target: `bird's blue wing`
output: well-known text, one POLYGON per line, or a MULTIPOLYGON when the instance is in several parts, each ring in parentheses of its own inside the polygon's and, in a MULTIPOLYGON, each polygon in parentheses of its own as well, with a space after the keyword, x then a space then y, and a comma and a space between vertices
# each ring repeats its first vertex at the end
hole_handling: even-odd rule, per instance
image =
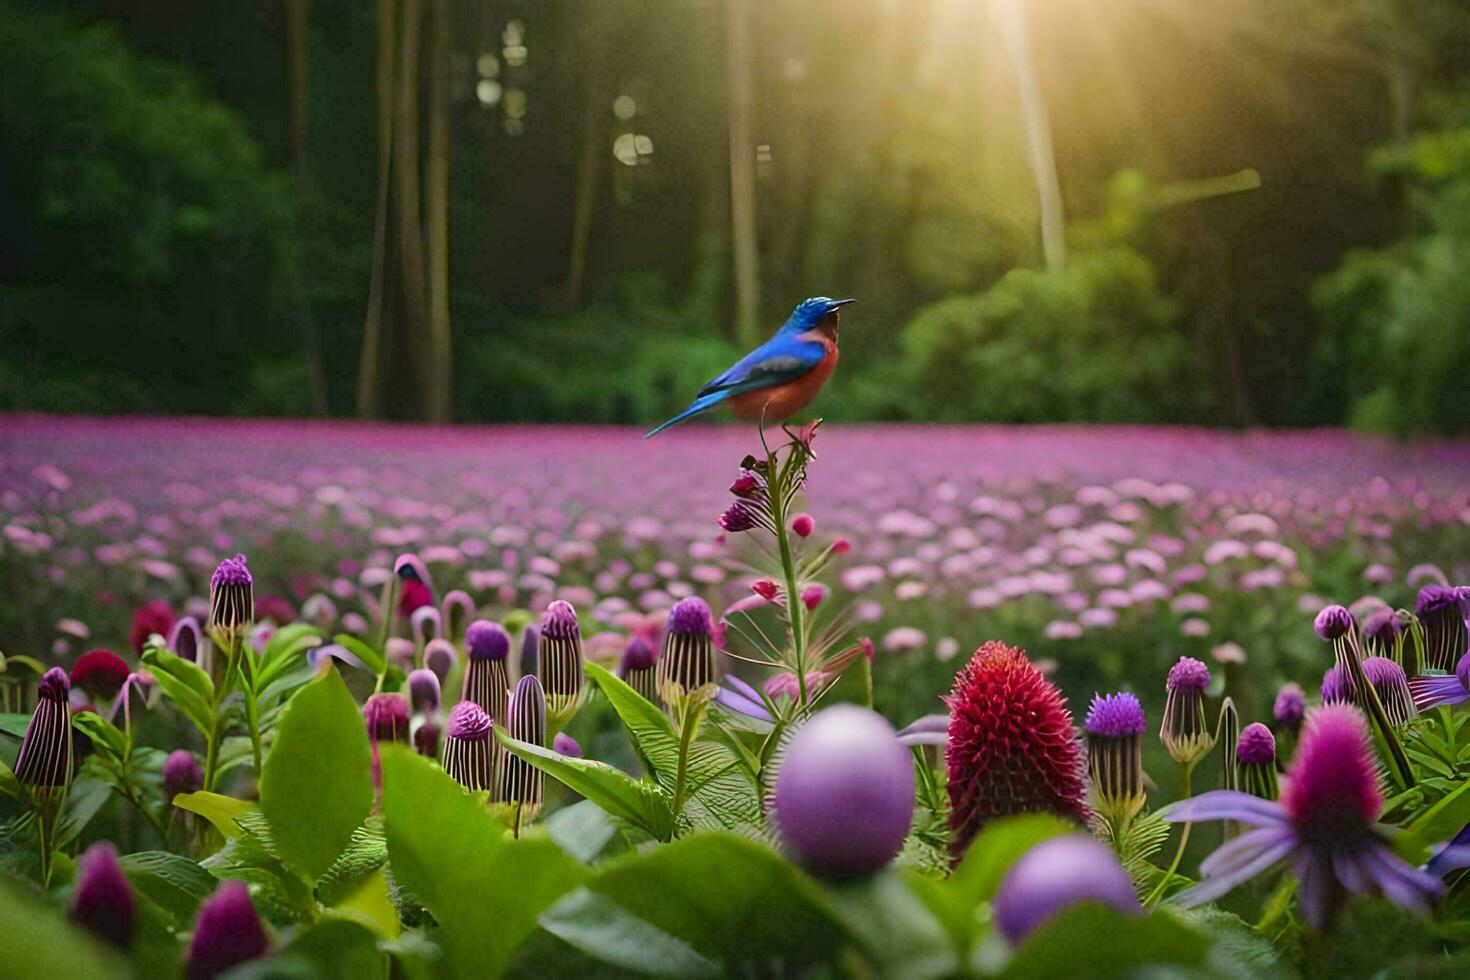
POLYGON ((805 341, 790 337, 777 335, 747 355, 725 372, 708 382, 699 392, 699 397, 723 391, 732 394, 778 385, 795 379, 815 367, 826 354, 826 347, 818 341, 805 341))

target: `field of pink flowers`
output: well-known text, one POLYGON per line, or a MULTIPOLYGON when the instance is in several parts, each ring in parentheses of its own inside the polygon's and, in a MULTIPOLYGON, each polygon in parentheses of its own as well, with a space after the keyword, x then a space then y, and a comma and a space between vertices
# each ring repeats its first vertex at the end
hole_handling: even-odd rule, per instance
MULTIPOLYGON (((1337 432, 1235 433, 1139 428, 849 428, 825 426, 805 503, 827 533, 851 542, 834 578, 838 589, 857 598, 854 615, 885 654, 876 668, 892 689, 888 707, 896 716, 919 711, 953 666, 944 663, 995 635, 1023 643, 1041 660, 1077 661, 1077 692, 1131 674, 1125 661, 1143 655, 1150 670, 1185 653, 1230 663, 1245 657, 1267 681, 1317 667, 1306 625, 1327 597, 1375 596, 1401 608, 1425 582, 1470 579, 1470 444, 1398 444, 1337 432)), ((632 430, 581 428, 427 428, 300 422, 0 418, 0 560, 9 599, 0 610, 0 648, 59 658, 100 644, 121 646, 135 608, 153 598, 199 613, 209 573, 224 553, 249 552, 261 594, 277 597, 292 617, 306 605, 322 628, 361 632, 373 615, 372 598, 397 553, 420 554, 441 589, 464 588, 483 609, 539 611, 555 598, 568 599, 604 628, 601 654, 614 657, 634 613, 657 617, 683 595, 700 594, 717 610, 749 594, 749 553, 715 524, 738 464, 754 440, 744 427, 690 427, 645 442, 632 430)))

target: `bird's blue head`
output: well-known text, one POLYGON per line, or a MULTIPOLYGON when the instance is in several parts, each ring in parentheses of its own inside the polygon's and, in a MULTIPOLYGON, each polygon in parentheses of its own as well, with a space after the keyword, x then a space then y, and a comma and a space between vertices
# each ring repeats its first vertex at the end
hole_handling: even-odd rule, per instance
POLYGON ((794 333, 802 333, 814 328, 827 316, 845 305, 855 302, 855 298, 839 299, 835 300, 827 297, 812 297, 799 303, 782 329, 794 333))

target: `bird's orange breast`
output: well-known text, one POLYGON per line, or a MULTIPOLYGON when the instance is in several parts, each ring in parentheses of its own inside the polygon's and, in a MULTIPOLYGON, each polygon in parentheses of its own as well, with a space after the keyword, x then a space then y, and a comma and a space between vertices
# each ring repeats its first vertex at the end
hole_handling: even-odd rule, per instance
POLYGON ((835 369, 839 355, 836 345, 827 340, 827 354, 807 372, 794 380, 778 385, 734 395, 727 402, 736 418, 749 421, 781 422, 801 411, 816 395, 835 369))

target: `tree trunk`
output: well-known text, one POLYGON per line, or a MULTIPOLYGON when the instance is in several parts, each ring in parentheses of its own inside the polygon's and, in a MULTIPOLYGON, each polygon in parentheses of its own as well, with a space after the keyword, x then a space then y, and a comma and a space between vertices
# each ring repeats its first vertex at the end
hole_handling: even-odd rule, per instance
POLYGON ((753 137, 754 96, 752 74, 751 13, 750 0, 726 0, 726 58, 727 64, 730 182, 736 301, 736 339, 744 347, 754 347, 759 340, 760 291, 754 172, 755 152, 753 137))
POLYGON ((424 17, 421 0, 402 0, 402 19, 399 40, 399 61, 396 74, 397 93, 394 105, 393 163, 395 174, 393 189, 402 292, 403 333, 413 386, 417 389, 406 401, 416 415, 423 415, 434 380, 431 374, 426 309, 425 259, 422 213, 419 106, 420 94, 420 44, 424 17))
POLYGON ((1027 21, 1026 0, 996 0, 995 9, 1015 75, 1029 160, 1038 195, 1043 254, 1048 271, 1058 271, 1065 266, 1065 220, 1046 107, 1035 70, 1027 21))
MULTIPOLYGON (((293 167, 300 187, 304 190, 310 186, 310 176, 306 153, 307 107, 309 0, 286 0, 286 12, 288 96, 288 141, 293 167)), ((320 417, 328 414, 325 373, 319 328, 313 313, 298 291, 302 334, 305 340, 309 391, 313 414, 320 417)), ((298 269, 297 277, 309 274, 298 269)))
POLYGON ((450 0, 432 0, 430 24, 426 186, 428 246, 428 337, 430 380, 426 393, 429 420, 439 423, 449 422, 452 412, 452 348, 448 288, 448 164, 449 144, 447 71, 450 42, 450 0))
POLYGON ((390 186, 393 137, 393 107, 397 12, 395 0, 377 0, 377 62, 376 75, 377 117, 377 186, 372 260, 367 308, 365 316, 357 379, 356 414, 363 419, 380 415, 380 368, 386 285, 390 186))
POLYGON ((566 300, 571 307, 578 307, 583 303, 592 226, 596 208, 598 185, 604 158, 608 151, 606 144, 606 121, 607 113, 603 48, 598 29, 597 0, 591 0, 580 5, 578 42, 583 70, 583 129, 576 177, 572 231, 567 269, 566 300))

